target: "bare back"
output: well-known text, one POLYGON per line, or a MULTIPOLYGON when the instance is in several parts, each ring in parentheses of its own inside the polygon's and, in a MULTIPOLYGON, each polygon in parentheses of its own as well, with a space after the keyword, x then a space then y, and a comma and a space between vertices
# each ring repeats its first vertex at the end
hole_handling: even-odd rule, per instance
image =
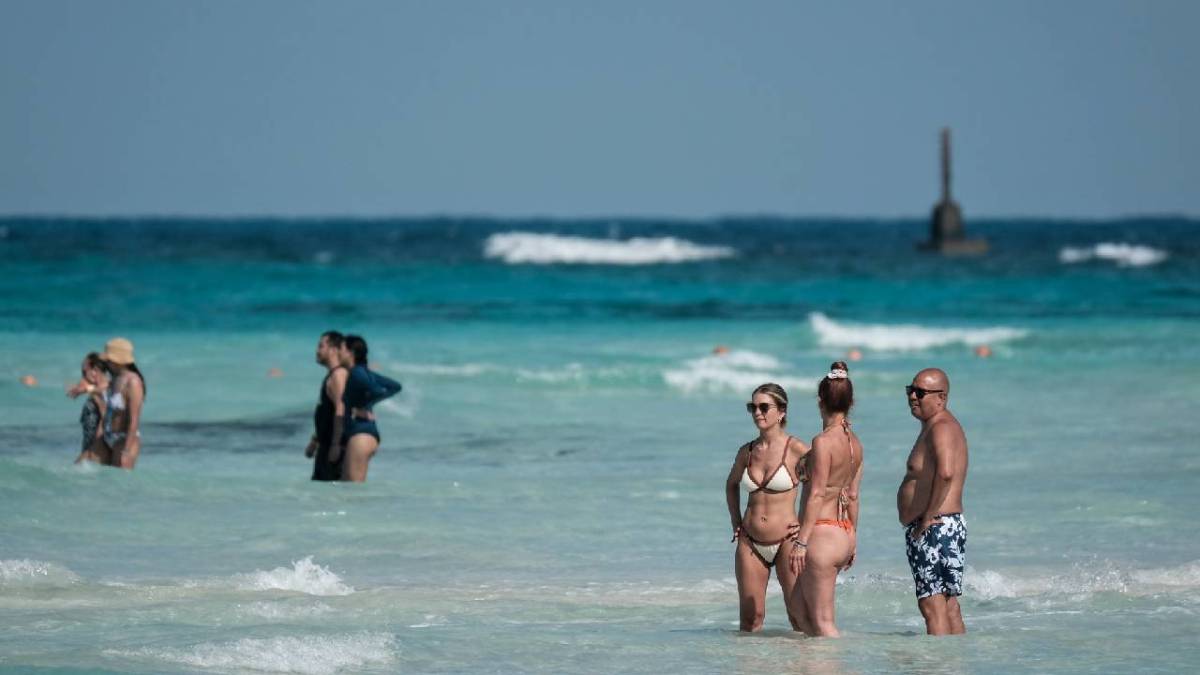
POLYGON ((811 483, 805 484, 801 502, 807 508, 816 508, 816 519, 842 519, 845 515, 846 506, 851 497, 856 497, 857 487, 856 481, 863 463, 862 445, 856 435, 846 427, 835 425, 813 438, 813 449, 818 448, 829 457, 830 464, 823 496, 814 504, 810 499, 811 483))

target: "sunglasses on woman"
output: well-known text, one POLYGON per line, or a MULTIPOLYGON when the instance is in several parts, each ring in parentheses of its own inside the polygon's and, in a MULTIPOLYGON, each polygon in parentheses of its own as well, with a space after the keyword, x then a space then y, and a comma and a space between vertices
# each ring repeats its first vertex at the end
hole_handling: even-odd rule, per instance
POLYGON ((920 400, 924 398, 927 394, 936 393, 943 393, 945 390, 931 389, 923 389, 923 388, 910 385, 905 385, 906 396, 911 395, 915 393, 917 399, 920 400))
POLYGON ((752 402, 747 402, 745 406, 748 413, 753 415, 757 411, 764 415, 772 408, 778 408, 778 405, 767 403, 760 403, 756 404, 752 402))

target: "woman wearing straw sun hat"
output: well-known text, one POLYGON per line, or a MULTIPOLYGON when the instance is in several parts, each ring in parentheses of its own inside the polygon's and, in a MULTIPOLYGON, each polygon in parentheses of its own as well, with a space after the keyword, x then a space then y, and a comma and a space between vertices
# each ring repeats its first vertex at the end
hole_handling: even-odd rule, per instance
POLYGON ((103 421, 102 442, 109 452, 111 465, 127 469, 134 469, 140 450, 140 418, 146 391, 144 378, 135 363, 132 343, 125 338, 117 337, 109 340, 100 356, 109 365, 112 375, 107 395, 108 409, 103 421))

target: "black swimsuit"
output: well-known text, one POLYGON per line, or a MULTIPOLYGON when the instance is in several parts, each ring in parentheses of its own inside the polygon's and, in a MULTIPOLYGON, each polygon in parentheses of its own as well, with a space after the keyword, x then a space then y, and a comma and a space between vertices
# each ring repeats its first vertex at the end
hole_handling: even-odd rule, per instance
POLYGON ((330 462, 328 457, 332 442, 335 407, 333 400, 328 397, 326 387, 329 378, 328 374, 321 386, 319 403, 316 407, 314 413, 314 425, 316 432, 318 446, 314 461, 312 480, 333 481, 340 480, 341 476, 344 453, 334 462, 330 462))

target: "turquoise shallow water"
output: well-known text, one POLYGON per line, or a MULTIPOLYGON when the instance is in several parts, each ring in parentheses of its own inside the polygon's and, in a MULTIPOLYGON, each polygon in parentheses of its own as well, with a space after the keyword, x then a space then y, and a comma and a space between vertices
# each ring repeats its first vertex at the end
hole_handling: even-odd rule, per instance
POLYGON ((994 246, 983 260, 940 260, 912 252, 922 224, 901 222, 746 220, 698 223, 461 221, 8 221, 0 222, 0 505, 0 670, 58 672, 1014 672, 1190 672, 1199 655, 1200 542, 1196 402, 1200 387, 1200 228, 1194 220, 972 223, 994 246), (854 418, 867 450, 859 560, 838 588, 842 642, 792 637, 774 592, 763 635, 740 636, 722 484, 735 448, 755 433, 739 405, 761 381, 781 381, 793 396, 793 432, 807 437, 818 429, 812 387, 828 365, 855 346, 865 357, 851 366, 858 396, 854 418), (945 367, 954 382, 951 402, 971 440, 966 637, 936 641, 922 637, 892 501, 915 430, 901 391, 917 368, 945 367), (367 336, 375 366, 405 383, 404 393, 379 408, 383 445, 364 486, 312 484, 302 452, 321 375, 311 356, 317 334, 331 326, 367 336), (78 405, 61 395, 83 354, 117 333, 133 339, 149 386, 142 460, 133 474, 75 465, 78 405), (994 348, 990 360, 972 355, 980 342, 994 348), (24 374, 35 374, 42 386, 21 387, 24 374))

